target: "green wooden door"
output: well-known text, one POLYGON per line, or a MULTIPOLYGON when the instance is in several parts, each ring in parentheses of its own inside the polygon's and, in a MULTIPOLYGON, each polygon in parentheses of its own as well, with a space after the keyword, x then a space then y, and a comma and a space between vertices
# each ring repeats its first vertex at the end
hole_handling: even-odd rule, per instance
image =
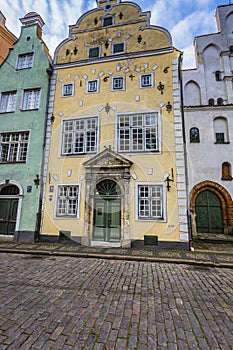
POLYGON ((223 227, 222 210, 221 203, 217 195, 210 191, 206 190, 206 191, 201 192, 198 196, 196 200, 196 211, 197 233, 223 233, 223 227))
POLYGON ((10 235, 14 234, 16 222, 18 205, 18 199, 2 199, 4 198, 0 199, 0 234, 10 235))
POLYGON ((95 198, 94 219, 94 231, 93 240, 98 241, 113 242, 120 241, 121 221, 121 216, 120 199, 113 199, 105 198, 107 199, 99 198, 95 198))
POLYGON ((112 242, 119 242, 121 237, 121 207, 119 193, 119 188, 115 182, 110 180, 105 180, 96 185, 96 191, 94 211, 94 227, 93 240, 97 241, 112 242))

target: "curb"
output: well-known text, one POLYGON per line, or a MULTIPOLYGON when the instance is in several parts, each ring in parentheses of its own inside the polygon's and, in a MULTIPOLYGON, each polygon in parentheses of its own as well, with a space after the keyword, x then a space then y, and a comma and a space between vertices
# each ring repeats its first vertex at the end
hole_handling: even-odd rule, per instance
POLYGON ((220 268, 226 268, 233 269, 233 263, 217 262, 190 260, 171 258, 167 258, 149 257, 137 255, 133 256, 129 255, 120 255, 92 253, 72 252, 66 252, 46 250, 34 250, 14 249, 0 248, 0 253, 24 254, 36 255, 53 256, 69 257, 84 258, 90 258, 110 260, 123 260, 128 261, 149 262, 168 263, 179 264, 183 264, 196 266, 200 266, 220 268))

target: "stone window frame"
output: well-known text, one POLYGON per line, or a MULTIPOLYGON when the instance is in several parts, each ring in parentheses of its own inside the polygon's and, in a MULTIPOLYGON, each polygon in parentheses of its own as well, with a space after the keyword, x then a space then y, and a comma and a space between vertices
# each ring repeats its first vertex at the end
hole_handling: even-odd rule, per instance
POLYGON ((60 157, 66 157, 90 155, 97 154, 99 146, 99 128, 100 130, 99 121, 99 116, 96 115, 92 116, 83 116, 65 119, 62 119, 61 123, 60 146, 60 157), (90 132, 95 133, 95 145, 94 150, 88 151, 88 144, 90 148, 90 140, 87 138, 90 137, 90 132), (79 136, 83 143, 79 147, 83 147, 82 151, 75 152, 75 147, 76 147, 75 143, 77 139, 74 139, 79 136), (95 128, 90 128, 86 127, 88 121, 95 120, 95 128), (66 147, 70 147, 70 151, 66 151, 66 147), (80 123, 83 124, 83 128, 80 128, 80 123), (75 125, 77 121, 78 126, 75 125), (67 124, 67 126, 64 125, 67 124))
POLYGON ((90 94, 99 93, 100 87, 100 80, 98 79, 93 79, 91 80, 87 80, 86 85, 86 94, 90 94), (89 87, 91 83, 94 83, 92 82, 96 82, 96 90, 90 90, 89 87))
POLYGON ((96 46, 88 48, 88 58, 99 58, 101 55, 101 46, 96 46), (95 50, 98 49, 98 55, 91 55, 91 51, 94 50, 95 50))
POLYGON ((74 96, 74 83, 65 83, 67 84, 63 84, 62 87, 62 97, 70 97, 74 96), (68 91, 68 86, 70 89, 70 91, 68 91))
POLYGON ((147 88, 153 88, 154 86, 154 73, 144 73, 140 75, 140 88, 144 89, 147 88), (149 84, 145 84, 143 81, 145 77, 150 77, 150 82, 149 84))
POLYGON ((126 50, 126 43, 124 42, 113 42, 112 45, 112 54, 115 55, 122 53, 124 53, 126 50), (114 51, 114 48, 118 46, 119 45, 123 45, 123 50, 119 51, 114 51))
POLYGON ((111 91, 125 91, 126 87, 126 81, 125 76, 112 76, 111 83, 111 91), (122 81, 122 86, 118 88, 119 87, 116 87, 115 83, 118 79, 122 81))

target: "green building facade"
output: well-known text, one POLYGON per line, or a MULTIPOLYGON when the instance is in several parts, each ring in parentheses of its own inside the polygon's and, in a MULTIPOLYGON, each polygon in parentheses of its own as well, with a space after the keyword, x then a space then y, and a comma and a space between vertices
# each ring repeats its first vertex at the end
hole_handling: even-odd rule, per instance
POLYGON ((45 135, 46 113, 48 94, 49 81, 51 70, 51 60, 46 46, 42 39, 42 28, 44 23, 41 17, 35 12, 30 12, 24 17, 20 19, 22 25, 20 37, 7 57, 0 67, 0 239, 4 237, 18 241, 34 241, 37 237, 39 231, 40 219, 41 192, 41 171, 43 163, 43 154, 45 135))

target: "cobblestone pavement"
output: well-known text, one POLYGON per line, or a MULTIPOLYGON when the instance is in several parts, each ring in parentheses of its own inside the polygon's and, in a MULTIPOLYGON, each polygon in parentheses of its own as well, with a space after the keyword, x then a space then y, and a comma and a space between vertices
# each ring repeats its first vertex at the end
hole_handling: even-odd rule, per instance
POLYGON ((0 349, 22 350, 31 349, 47 349, 108 350, 113 349, 122 350, 126 349, 149 350, 201 349, 224 350, 233 349, 233 302, 232 293, 233 269, 166 263, 97 259, 38 255, 10 254, 0 253, 0 349))

